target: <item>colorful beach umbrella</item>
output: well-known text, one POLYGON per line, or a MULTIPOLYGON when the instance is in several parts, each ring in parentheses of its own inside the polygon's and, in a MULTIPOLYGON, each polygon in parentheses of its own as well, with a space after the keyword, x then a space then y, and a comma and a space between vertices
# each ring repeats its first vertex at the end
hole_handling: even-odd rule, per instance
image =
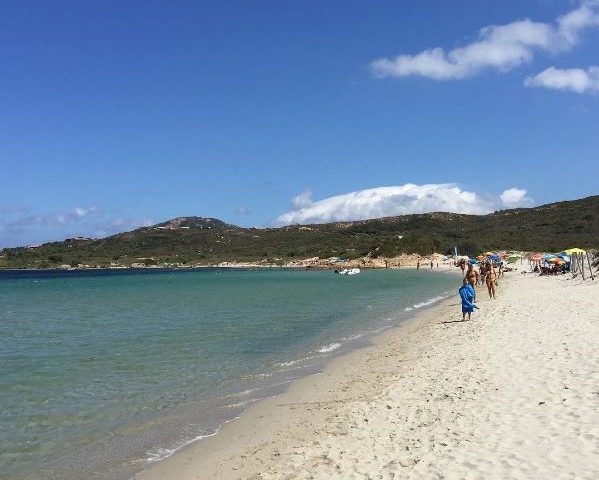
POLYGON ((531 261, 535 262, 539 262, 543 260, 544 259, 544 255, 541 253, 534 253, 530 258, 531 261))
POLYGON ((582 249, 575 247, 573 248, 572 248, 565 250, 565 254, 566 253, 570 255, 577 253, 575 254, 585 254, 586 252, 587 251, 582 249))
POLYGON ((520 254, 511 254, 507 257, 507 261, 510 263, 512 263, 516 261, 522 257, 520 254))
POLYGON ((471 258, 469 261, 470 264, 474 265, 478 264, 478 260, 475 258, 471 258))
POLYGON ((543 256, 544 260, 550 260, 557 257, 555 256, 557 255, 551 254, 546 254, 543 256))
POLYGON ((564 252, 562 252, 557 254, 556 255, 556 256, 563 259, 564 261, 569 263, 571 260, 570 256, 564 252))

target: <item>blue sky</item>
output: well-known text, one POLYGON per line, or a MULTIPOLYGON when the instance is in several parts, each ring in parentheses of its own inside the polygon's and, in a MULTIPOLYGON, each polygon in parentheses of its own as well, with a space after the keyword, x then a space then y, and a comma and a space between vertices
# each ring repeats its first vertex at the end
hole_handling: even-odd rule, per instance
POLYGON ((433 210, 479 213, 512 206, 527 206, 597 194, 599 141, 599 6, 596 1, 574 2, 565 0, 511 1, 283 1, 159 2, 149 1, 86 2, 4 1, 0 7, 0 247, 33 244, 78 235, 100 236, 183 215, 213 216, 245 227, 369 217, 433 210))

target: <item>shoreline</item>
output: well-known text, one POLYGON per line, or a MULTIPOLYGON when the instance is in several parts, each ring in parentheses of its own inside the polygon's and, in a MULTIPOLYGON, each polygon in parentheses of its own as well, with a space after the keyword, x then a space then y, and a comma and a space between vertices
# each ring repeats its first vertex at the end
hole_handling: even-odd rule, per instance
POLYGON ((598 307, 599 282, 582 284, 569 278, 527 276, 514 273, 500 281, 498 301, 485 300, 486 292, 479 290, 481 310, 471 322, 461 322, 458 297, 448 297, 397 326, 371 338, 373 344, 332 359, 322 372, 293 382, 285 393, 253 403, 238 418, 224 425, 215 436, 195 442, 134 477, 138 480, 183 480, 197 478, 321 478, 378 475, 382 478, 430 478, 436 475, 515 477, 540 470, 542 479, 574 472, 572 478, 593 478, 599 471, 599 392, 594 392, 599 376, 596 347, 599 324, 591 320, 598 307), (555 298, 558 316, 541 299, 546 297, 555 298), (579 368, 586 374, 571 379, 573 368, 579 368), (542 452, 538 445, 551 447, 542 452))
MULTIPOLYGON (((48 272, 57 273, 90 272, 155 272, 155 273, 212 270, 220 269, 227 270, 254 270, 258 271, 263 270, 317 271, 332 271, 342 268, 355 268, 347 264, 337 264, 329 266, 275 265, 228 264, 226 265, 210 265, 183 267, 167 267, 157 266, 135 267, 87 267, 63 268, 54 267, 50 268, 0 268, 0 275, 4 272, 11 273, 41 273, 48 272)), ((393 264, 387 267, 378 265, 365 265, 357 267, 363 270, 408 270, 417 269, 416 264, 403 264, 399 267, 393 264)), ((452 272, 457 269, 451 262, 444 262, 436 266, 432 269, 424 263, 419 270, 438 272, 452 272)))
POLYGON ((98 265, 88 264, 81 264, 77 266, 63 265, 56 265, 49 267, 0 267, 0 271, 106 271, 141 270, 194 270, 214 268, 249 269, 285 269, 332 270, 342 268, 385 269, 415 268, 418 262, 422 262, 422 268, 427 269, 427 263, 433 261, 436 268, 453 266, 453 261, 438 253, 434 253, 430 255, 423 255, 412 253, 394 257, 365 257, 349 260, 336 257, 326 258, 315 257, 276 263, 269 263, 254 261, 224 261, 212 264, 192 264, 170 263, 165 262, 147 265, 142 262, 135 262, 131 264, 98 265))
MULTIPOLYGON (((230 264, 226 265, 210 265, 183 267, 164 267, 160 266, 138 267, 93 267, 57 268, 0 268, 0 272, 66 272, 91 271, 183 271, 213 269, 263 270, 273 269, 284 270, 328 270, 332 271, 342 267, 346 268, 348 265, 318 266, 278 265, 258 265, 236 264, 230 264)), ((364 270, 384 270, 417 269, 416 265, 411 265, 393 266, 388 267, 367 265, 358 267, 364 270)), ((435 266, 433 270, 437 270, 445 268, 456 267, 453 265, 443 264, 439 266, 435 266)), ((430 271, 430 267, 422 266, 421 269, 430 271)))
MULTIPOLYGON (((354 338, 350 337, 343 339, 343 343, 335 343, 322 348, 334 347, 330 350, 318 350, 324 355, 321 359, 309 364, 304 365, 306 373, 300 376, 268 388, 275 392, 268 395, 249 399, 243 409, 237 416, 227 419, 213 432, 187 441, 156 459, 151 461, 149 468, 138 473, 133 478, 142 478, 147 472, 194 447, 198 444, 211 441, 222 436, 224 431, 228 432, 230 428, 237 429, 237 423, 255 408, 262 409, 261 404, 288 394, 290 389, 301 388, 303 382, 326 373, 330 366, 338 361, 342 363, 350 356, 365 349, 375 348, 380 338, 384 338, 388 332, 394 331, 417 321, 419 316, 436 308, 453 297, 447 290, 423 299, 419 302, 396 311, 394 324, 385 325, 375 330, 359 334, 354 338), (294 386, 300 384, 298 388, 294 386)), ((424 275, 433 274, 453 274, 456 278, 461 278, 461 271, 453 265, 445 264, 433 269, 420 267, 424 275)), ((407 266, 406 270, 415 270, 416 266, 407 266)), ((318 269, 301 269, 308 271, 314 271, 318 269)), ((456 279, 455 290, 457 291, 458 283, 456 279)), ((380 270, 378 267, 371 270, 380 270)), ((298 270, 291 268, 287 270, 298 270)))
MULTIPOLYGON (((346 370, 348 364, 359 364, 365 354, 376 349, 390 337, 402 335, 408 340, 412 330, 418 328, 418 323, 429 321, 448 308, 453 308, 456 299, 449 296, 440 299, 434 298, 432 303, 396 313, 408 316, 398 324, 384 329, 367 337, 368 344, 357 347, 327 360, 322 370, 291 381, 283 392, 253 401, 239 416, 224 422, 216 432, 191 441, 179 447, 169 456, 151 464, 147 469, 135 475, 132 480, 147 480, 199 478, 191 472, 182 471, 190 461, 190 457, 194 458, 195 467, 206 476, 206 468, 214 467, 213 476, 200 478, 216 478, 230 479, 245 478, 238 468, 232 467, 232 474, 224 477, 222 471, 217 471, 217 466, 224 461, 223 455, 230 456, 243 447, 249 439, 255 439, 265 432, 271 437, 271 428, 263 429, 265 423, 272 423, 271 411, 275 410, 282 404, 302 403, 305 395, 311 398, 311 390, 318 392, 330 388, 329 379, 334 378, 336 383, 346 380, 351 374, 346 370)), ((461 271, 455 268, 442 271, 461 275, 461 271)))

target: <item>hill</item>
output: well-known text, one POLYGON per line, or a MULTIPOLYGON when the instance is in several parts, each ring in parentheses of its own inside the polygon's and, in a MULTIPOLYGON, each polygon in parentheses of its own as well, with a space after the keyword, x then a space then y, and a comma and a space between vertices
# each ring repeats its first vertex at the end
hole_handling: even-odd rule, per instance
POLYGON ((461 253, 474 254, 482 251, 500 249, 557 251, 573 246, 597 248, 599 244, 599 195, 582 199, 553 203, 537 207, 504 210, 485 215, 470 215, 435 212, 359 221, 309 225, 295 225, 276 228, 245 228, 228 224, 217 219, 200 217, 181 217, 159 224, 95 240, 79 237, 36 247, 6 248, 0 252, 0 260, 2 268, 50 268, 65 264, 98 266, 143 264, 216 264, 224 261, 282 263, 296 259, 312 257, 339 257, 351 259, 367 256, 391 257, 404 253, 450 252, 456 244, 461 253))

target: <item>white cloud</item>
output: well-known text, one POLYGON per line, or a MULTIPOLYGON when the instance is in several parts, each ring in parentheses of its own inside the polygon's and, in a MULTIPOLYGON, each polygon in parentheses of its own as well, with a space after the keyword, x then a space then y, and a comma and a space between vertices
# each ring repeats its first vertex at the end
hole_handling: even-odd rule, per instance
POLYGON ((292 200, 292 204, 295 209, 299 209, 307 207, 311 205, 312 201, 311 197, 312 193, 310 189, 305 189, 302 193, 296 196, 292 200))
MULTIPOLYGON (((485 214, 505 205, 501 198, 491 198, 467 191, 454 184, 428 184, 424 185, 406 184, 405 185, 373 188, 334 196, 297 207, 279 216, 276 220, 277 224, 290 224, 323 223, 335 221, 356 220, 408 214, 438 211, 473 214, 485 214)), ((510 189, 505 192, 505 198, 512 201, 511 206, 518 204, 528 204, 530 199, 526 195, 526 190, 510 189), (525 193, 517 200, 514 193, 508 193, 512 190, 525 193)))
POLYGON ((583 30, 599 25, 598 0, 586 0, 576 9, 557 19, 554 25, 525 19, 502 25, 485 27, 480 30, 478 40, 459 48, 447 52, 442 48, 427 49, 414 55, 403 54, 393 58, 382 58, 371 63, 370 68, 373 75, 378 78, 389 77, 423 76, 437 80, 453 80, 471 77, 485 69, 493 69, 503 72, 508 71, 525 63, 532 61, 535 49, 550 51, 570 50, 578 41, 583 30))
POLYGON ((507 189, 500 195, 500 199, 506 207, 511 208, 526 206, 532 204, 532 199, 527 196, 527 190, 513 187, 508 189, 507 189))
POLYGON ((584 30, 590 27, 594 27, 599 26, 599 13, 597 9, 599 6, 599 1, 595 0, 582 1, 580 7, 562 16, 557 19, 558 31, 564 40, 570 45, 578 44, 580 33, 584 30))
POLYGON ((592 66, 585 70, 580 68, 564 69, 559 69, 554 67, 550 67, 535 76, 527 77, 524 84, 530 87, 541 87, 559 90, 568 90, 578 93, 595 92, 599 92, 599 66, 592 66))

